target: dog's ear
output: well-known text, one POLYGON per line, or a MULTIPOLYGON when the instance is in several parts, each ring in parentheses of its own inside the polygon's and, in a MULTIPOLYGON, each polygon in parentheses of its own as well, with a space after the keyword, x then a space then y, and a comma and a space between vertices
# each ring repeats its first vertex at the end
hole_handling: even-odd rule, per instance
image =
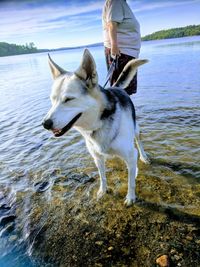
POLYGON ((75 73, 78 77, 85 81, 86 81, 88 88, 93 87, 98 84, 98 77, 96 69, 96 65, 92 55, 91 54, 88 49, 85 49, 83 55, 81 63, 79 67, 75 73))
POLYGON ((128 87, 131 81, 135 75, 139 66, 144 64, 148 62, 148 60, 144 59, 133 59, 127 63, 124 68, 117 80, 113 86, 115 87, 119 87, 125 89, 128 87))
POLYGON ((48 61, 51 71, 53 78, 56 79, 58 77, 63 74, 67 74, 68 72, 63 69, 56 64, 52 59, 48 53, 48 61))

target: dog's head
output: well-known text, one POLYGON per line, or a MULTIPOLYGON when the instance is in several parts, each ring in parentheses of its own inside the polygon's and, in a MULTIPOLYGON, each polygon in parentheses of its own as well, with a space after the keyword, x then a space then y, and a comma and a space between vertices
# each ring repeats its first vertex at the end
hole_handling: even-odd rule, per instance
POLYGON ((87 48, 84 52, 82 60, 80 65, 78 69, 73 73, 68 72, 63 69, 56 64, 49 55, 49 63, 50 67, 53 77, 54 81, 50 98, 51 98, 52 106, 43 121, 43 125, 45 129, 52 130, 55 136, 57 137, 61 136, 69 130, 73 126, 81 126, 86 118, 86 114, 90 116, 94 116, 94 112, 90 111, 96 109, 98 105, 97 100, 98 96, 98 76, 96 70, 96 66, 93 58, 89 51, 87 48))
MULTIPOLYGON (((53 132, 56 137, 62 136, 65 133, 73 126, 81 127, 89 131, 93 130, 97 127, 96 122, 99 122, 99 113, 105 108, 104 104, 106 101, 98 85, 98 77, 96 69, 96 65, 92 56, 89 51, 90 50, 85 49, 81 63, 78 69, 73 73, 68 72, 60 67, 49 57, 49 63, 54 81, 50 98, 51 98, 52 106, 43 121, 44 128, 53 132)), ((135 59, 127 63, 114 86, 124 89, 129 85, 139 66, 149 61, 146 60, 135 59)))

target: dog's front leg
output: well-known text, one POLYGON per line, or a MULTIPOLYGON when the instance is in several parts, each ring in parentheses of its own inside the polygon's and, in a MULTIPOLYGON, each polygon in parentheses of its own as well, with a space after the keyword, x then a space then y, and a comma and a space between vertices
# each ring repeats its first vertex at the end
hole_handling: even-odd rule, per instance
POLYGON ((100 178, 100 185, 99 189, 97 193, 97 199, 100 199, 106 192, 107 188, 107 184, 105 172, 105 157, 94 150, 94 149, 90 142, 86 139, 86 145, 88 149, 88 150, 93 158, 96 166, 98 169, 99 174, 100 178))
MULTIPOLYGON (((126 142, 125 142, 119 146, 115 147, 116 154, 125 161, 128 171, 128 190, 124 204, 127 206, 128 206, 132 205, 135 201, 136 200, 135 189, 136 183, 136 179, 138 172, 137 164, 138 152, 137 150, 132 143, 127 142, 128 138, 127 138, 126 142)), ((132 138, 128 139, 131 140, 131 139, 132 138)))
POLYGON ((126 197, 126 199, 124 203, 126 206, 130 206, 134 203, 136 198, 135 195, 135 182, 137 175, 137 162, 138 152, 136 148, 134 148, 131 154, 132 154, 127 160, 126 158, 126 162, 128 169, 128 191, 126 197))
POLYGON ((137 162, 138 152, 136 148, 134 148, 129 158, 127 159, 125 159, 127 165, 128 171, 128 191, 126 196, 125 205, 128 206, 132 205, 135 201, 136 200, 135 189, 136 184, 137 170, 137 162))
POLYGON ((93 154, 94 159, 96 166, 97 166, 100 177, 100 185, 99 189, 97 193, 97 199, 100 199, 106 192, 107 188, 107 184, 105 172, 105 160, 104 156, 98 154, 97 156, 97 154, 93 154))
POLYGON ((132 143, 124 143, 126 144, 119 146, 121 147, 117 149, 117 153, 125 162, 127 166, 128 172, 128 190, 124 204, 127 206, 128 206, 132 205, 135 201, 136 197, 135 192, 136 179, 138 172, 137 164, 138 152, 136 148, 134 147, 132 143), (126 149, 129 148, 128 150, 126 149))

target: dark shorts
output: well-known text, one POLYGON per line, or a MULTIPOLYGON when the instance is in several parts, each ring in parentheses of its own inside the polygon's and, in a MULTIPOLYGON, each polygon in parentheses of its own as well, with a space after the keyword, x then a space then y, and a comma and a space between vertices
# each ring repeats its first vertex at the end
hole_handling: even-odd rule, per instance
MULTIPOLYGON (((113 74, 110 79, 110 85, 112 86, 117 80, 117 79, 125 66, 131 59, 134 59, 134 57, 128 55, 122 54, 121 55, 118 59, 118 68, 114 70, 113 74)), ((130 83, 130 84, 125 90, 129 95, 134 94, 137 92, 137 72, 136 75, 135 75, 130 83)), ((106 60, 107 68, 108 70, 111 64, 113 60, 111 56, 110 49, 105 47, 105 54, 106 60)))

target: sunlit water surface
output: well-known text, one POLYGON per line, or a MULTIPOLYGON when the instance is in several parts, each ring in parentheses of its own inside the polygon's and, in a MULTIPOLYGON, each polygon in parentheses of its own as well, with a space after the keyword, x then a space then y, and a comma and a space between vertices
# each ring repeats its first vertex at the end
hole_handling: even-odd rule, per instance
MULTIPOLYGON (((8 216, 8 222, 1 221, 0 228, 0 266, 34 266, 30 255, 31 245, 26 243, 29 233, 29 216, 34 205, 30 199, 37 189, 37 183, 46 182, 47 189, 46 200, 51 197, 54 181, 59 178, 59 174, 85 172, 89 175, 97 175, 92 159, 86 149, 83 138, 75 130, 70 130, 66 136, 58 139, 54 138, 52 134, 42 128, 41 121, 50 107, 49 95, 52 81, 47 61, 47 53, 24 55, 0 58, 0 134, 1 138, 0 147, 0 218, 8 216), (16 215, 16 219, 11 217, 16 215)), ((174 180, 185 188, 191 188, 191 186, 199 185, 200 170, 199 166, 200 152, 199 148, 200 96, 200 37, 145 42, 142 46, 141 57, 149 59, 150 63, 140 67, 138 79, 138 93, 132 98, 136 108, 137 116, 141 128, 143 141, 145 149, 153 160, 155 164, 148 168, 148 177, 152 176, 166 180, 174 180)), ((83 49, 70 50, 51 53, 52 58, 60 65, 67 70, 74 71, 78 66, 82 55, 83 49)), ((103 47, 95 47, 90 49, 96 61, 100 84, 104 83, 106 75, 106 69, 103 51, 103 47)), ((66 199, 70 197, 70 193, 65 195, 66 199)), ((176 206, 182 203, 171 203, 176 206)))

